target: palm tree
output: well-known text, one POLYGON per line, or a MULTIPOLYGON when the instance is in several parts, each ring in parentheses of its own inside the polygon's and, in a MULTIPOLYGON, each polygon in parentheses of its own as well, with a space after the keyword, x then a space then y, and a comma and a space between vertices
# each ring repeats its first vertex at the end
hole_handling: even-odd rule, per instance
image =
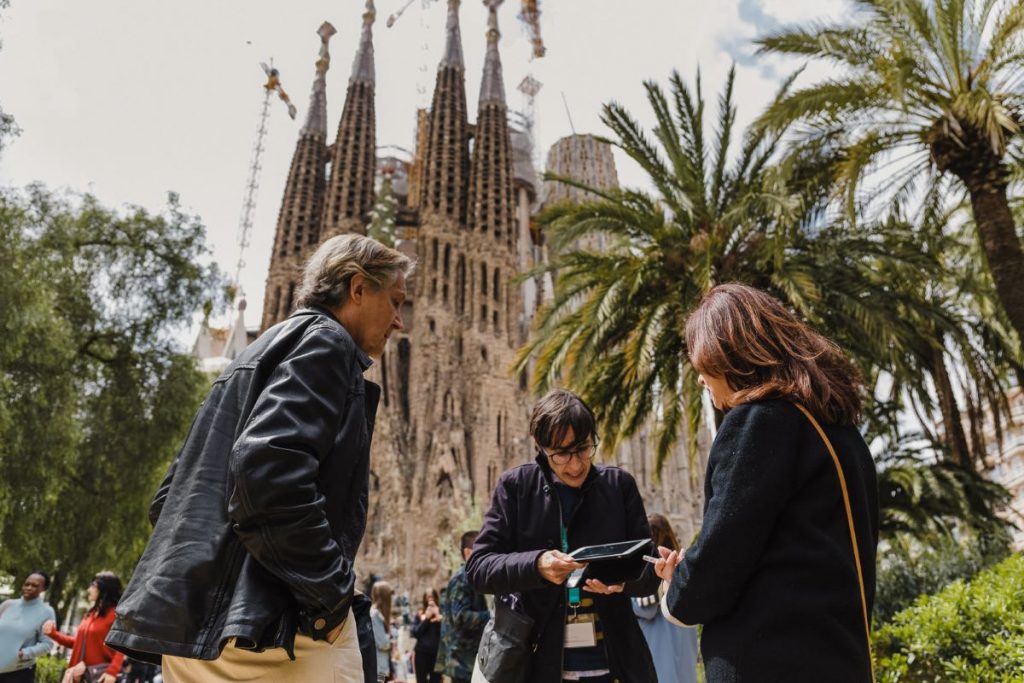
POLYGON ((659 466, 682 431, 686 433, 691 457, 695 454, 702 413, 702 397, 696 374, 687 361, 683 331, 685 316, 715 283, 739 281, 770 290, 810 322, 835 338, 854 357, 872 386, 882 370, 902 381, 919 374, 923 360, 913 350, 930 348, 921 338, 921 320, 930 320, 942 331, 957 324, 910 289, 895 287, 894 282, 937 278, 941 263, 918 245, 918 236, 903 224, 822 226, 836 152, 828 144, 803 146, 798 154, 784 156, 781 143, 787 127, 770 132, 760 127, 747 131, 734 162, 730 150, 736 113, 732 100, 734 76, 731 72, 719 102, 718 127, 712 138, 706 135, 699 73, 694 92, 674 73, 669 94, 652 81, 644 85, 657 122, 652 139, 621 105, 606 104, 602 118, 616 136, 611 142, 639 163, 649 176, 657 194, 631 190, 605 192, 560 179, 593 192, 593 201, 555 206, 540 218, 556 258, 527 275, 557 272, 555 298, 539 312, 533 337, 520 351, 517 364, 521 371, 533 363, 534 388, 540 390, 565 381, 598 408, 608 453, 652 417, 656 418, 655 435, 659 466), (609 246, 600 252, 571 247, 583 236, 603 233, 609 246))
POLYGON ((856 209, 855 191, 868 171, 888 163, 884 194, 902 198, 920 189, 921 177, 933 170, 954 176, 968 192, 978 236, 1003 310, 1020 338, 1024 340, 1024 253, 1007 198, 1008 161, 1019 147, 1024 56, 1024 4, 1019 0, 934 0, 856 0, 863 14, 854 21, 786 30, 759 40, 762 51, 815 58, 837 68, 837 75, 810 86, 794 90, 778 100, 763 116, 760 124, 776 129, 800 120, 811 124, 810 138, 842 140, 848 155, 839 167, 840 189, 845 191, 851 215, 856 209))

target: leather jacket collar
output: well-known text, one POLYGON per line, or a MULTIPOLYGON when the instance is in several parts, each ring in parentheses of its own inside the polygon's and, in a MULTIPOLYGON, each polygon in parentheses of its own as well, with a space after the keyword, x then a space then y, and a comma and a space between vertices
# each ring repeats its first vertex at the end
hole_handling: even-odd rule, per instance
MULTIPOLYGON (((326 307, 318 305, 311 305, 297 310, 289 316, 290 318, 305 315, 324 315, 340 325, 344 330, 344 326, 331 310, 326 307)), ((367 354, 357 345, 355 345, 357 359, 363 371, 369 369, 373 364, 372 358, 367 354)))

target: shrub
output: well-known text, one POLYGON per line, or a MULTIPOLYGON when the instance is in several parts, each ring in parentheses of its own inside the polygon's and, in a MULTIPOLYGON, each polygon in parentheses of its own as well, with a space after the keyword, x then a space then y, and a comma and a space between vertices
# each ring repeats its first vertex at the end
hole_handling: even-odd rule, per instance
POLYGON ((61 683, 63 675, 67 662, 64 658, 51 656, 44 656, 36 659, 36 672, 35 679, 36 683, 61 683))
POLYGON ((879 626, 887 622, 897 613, 911 606, 919 596, 937 593, 957 579, 969 580, 979 572, 1002 561, 1009 555, 1010 536, 1004 529, 997 532, 965 537, 961 542, 950 536, 942 536, 936 539, 930 547, 922 549, 919 543, 894 541, 881 557, 873 610, 873 622, 879 626))
POLYGON ((919 597, 913 606, 895 615, 890 623, 875 631, 874 642, 878 683, 932 683, 938 681, 993 683, 1024 683, 1024 586, 1024 555, 1016 554, 1000 564, 979 573, 969 582, 957 580, 935 595, 919 597))

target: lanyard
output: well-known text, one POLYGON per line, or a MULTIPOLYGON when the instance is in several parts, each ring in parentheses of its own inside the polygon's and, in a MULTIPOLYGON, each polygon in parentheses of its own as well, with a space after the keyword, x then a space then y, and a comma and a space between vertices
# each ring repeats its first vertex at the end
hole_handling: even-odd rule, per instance
MULTIPOLYGON (((568 597, 568 607, 575 609, 579 607, 581 603, 581 589, 577 587, 567 589, 568 597)), ((560 524, 562 551, 564 553, 569 553, 569 548, 567 536, 567 529, 560 519, 560 524)))

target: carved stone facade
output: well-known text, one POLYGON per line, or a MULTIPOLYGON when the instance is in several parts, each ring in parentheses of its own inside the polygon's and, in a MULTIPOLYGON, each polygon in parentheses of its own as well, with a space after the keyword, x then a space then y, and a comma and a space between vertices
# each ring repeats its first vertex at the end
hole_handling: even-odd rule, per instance
MULTIPOLYGON (((383 387, 372 450, 370 515, 358 566, 361 575, 384 574, 410 590, 437 583, 446 573, 458 530, 483 515, 500 472, 532 458, 527 436, 528 411, 533 399, 527 394, 527 377, 514 377, 510 369, 544 289, 534 282, 516 283, 516 274, 544 257, 532 223, 538 191, 535 174, 524 170, 530 147, 510 131, 499 51, 497 0, 491 0, 483 72, 475 126, 469 123, 459 16, 460 0, 448 0, 445 50, 437 72, 431 109, 416 112, 416 148, 413 160, 401 169, 408 180, 399 195, 397 247, 419 262, 402 315, 407 329, 393 337, 384 356, 367 375, 383 387)), ((324 238, 344 232, 364 232, 374 200, 375 141, 372 25, 376 14, 370 0, 363 16, 363 29, 335 142, 327 147, 324 87, 327 58, 324 32, 308 122, 300 134, 284 194, 267 284, 263 330, 290 314, 302 264, 324 238)), ((640 438, 620 455, 638 477, 645 494, 660 501, 648 450, 640 438)), ((589 156, 583 164, 564 171, 591 180, 589 156)), ((672 470, 665 475, 668 483, 690 475, 672 470)), ((593 157, 611 160, 609 149, 593 157)))

